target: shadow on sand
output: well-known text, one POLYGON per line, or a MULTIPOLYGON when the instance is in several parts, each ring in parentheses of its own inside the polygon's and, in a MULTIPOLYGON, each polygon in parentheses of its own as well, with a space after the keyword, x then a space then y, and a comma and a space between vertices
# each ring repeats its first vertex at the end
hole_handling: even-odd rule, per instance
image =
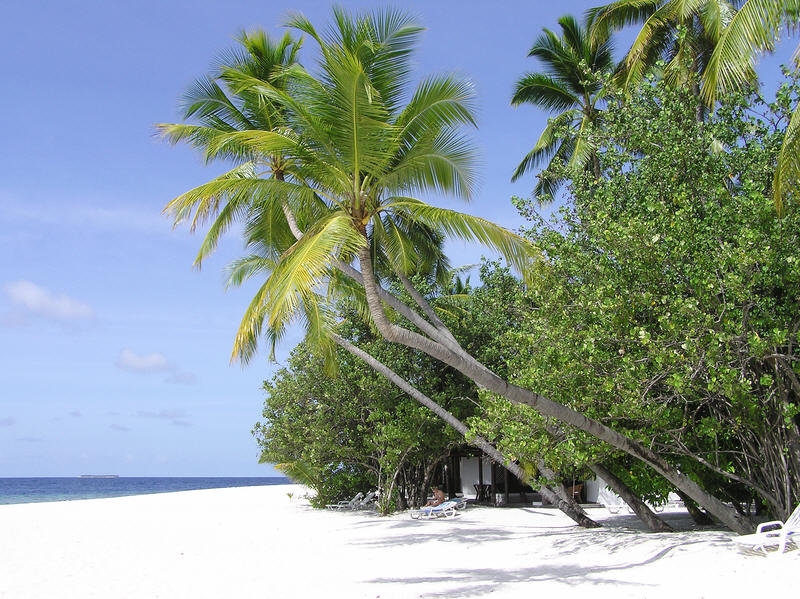
POLYGON ((671 533, 652 533, 641 530, 635 517, 624 515, 604 519, 602 529, 581 529, 575 526, 526 526, 522 517, 520 526, 510 529, 506 526, 486 526, 474 521, 435 521, 421 527, 419 522, 398 520, 390 526, 394 534, 359 542, 358 545, 375 548, 436 543, 439 550, 447 551, 443 544, 485 544, 511 540, 544 543, 545 552, 537 565, 521 568, 448 568, 438 575, 380 578, 364 581, 375 584, 442 585, 442 591, 429 591, 414 595, 420 597, 477 597, 497 592, 503 585, 528 582, 558 581, 566 585, 623 586, 641 589, 644 597, 656 583, 622 580, 612 574, 618 571, 630 571, 657 562, 674 551, 698 543, 719 547, 730 547, 730 533, 716 530, 702 532, 692 531, 684 516, 668 514, 666 518, 678 531, 671 533), (626 554, 627 558, 622 562, 607 564, 564 563, 568 555, 577 560, 583 550, 602 548, 606 555, 626 554), (642 559, 630 560, 631 552, 649 556, 642 559))
MULTIPOLYGON (((448 588, 438 592, 429 592, 418 595, 420 597, 475 597, 497 592, 502 585, 507 584, 551 581, 556 580, 569 586, 582 585, 610 586, 617 587, 625 586, 642 588, 646 597, 646 589, 657 586, 653 584, 628 581, 602 575, 617 571, 627 571, 653 563, 663 558, 675 549, 688 543, 676 543, 661 549, 649 557, 640 561, 633 561, 611 565, 587 566, 576 564, 549 565, 545 563, 525 568, 513 569, 484 568, 480 569, 451 569, 439 576, 380 578, 365 581, 370 583, 405 584, 448 584, 448 588), (461 584, 453 588, 453 583, 461 584)), ((705 541, 692 541, 696 543, 705 541)))

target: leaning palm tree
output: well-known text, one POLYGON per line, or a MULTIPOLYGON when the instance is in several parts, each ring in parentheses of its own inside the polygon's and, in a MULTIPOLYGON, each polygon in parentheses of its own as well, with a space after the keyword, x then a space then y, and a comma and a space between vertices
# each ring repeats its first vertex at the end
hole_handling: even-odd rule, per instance
POLYGON ((357 287, 362 294, 373 326, 385 339, 421 351, 449 365, 489 391, 582 430, 647 463, 735 531, 751 531, 749 520, 718 500, 645 445, 548 398, 505 381, 465 351, 422 294, 413 287, 408 275, 436 254, 431 244, 445 236, 477 241, 500 252, 519 271, 526 272, 536 255, 530 242, 484 219, 427 204, 414 196, 420 192, 443 192, 467 199, 471 196, 475 171, 474 150, 460 128, 473 124, 471 85, 448 75, 425 78, 409 96, 404 93, 409 77, 409 54, 419 30, 404 13, 385 11, 353 19, 341 9, 334 10, 334 26, 323 36, 300 14, 288 23, 319 44, 320 60, 315 74, 295 68, 290 88, 284 89, 234 68, 224 72, 236 91, 258 94, 281 108, 285 124, 273 130, 252 129, 233 131, 212 126, 180 124, 160 126, 165 136, 173 142, 186 141, 201 149, 207 158, 229 157, 238 163, 232 171, 179 197, 166 208, 178 222, 187 218, 218 219, 230 203, 249 206, 239 212, 260 250, 254 259, 246 258, 234 267, 234 282, 257 274, 267 277, 243 318, 234 346, 234 356, 247 362, 263 334, 277 340, 295 318, 304 321, 309 341, 321 347, 335 343, 335 313, 330 299, 357 287), (286 157, 287 171, 283 182, 258 176, 240 167, 253 159, 277 152, 286 157), (411 299, 406 304, 383 288, 383 269, 394 273, 411 299), (288 246, 288 233, 297 240, 288 246))
MULTIPOLYGON (((511 103, 515 106, 530 104, 557 114, 550 120, 531 151, 526 155, 513 174, 512 182, 538 166, 555 162, 583 166, 587 165, 594 170, 596 178, 600 176, 600 167, 597 157, 582 134, 595 119, 598 111, 597 105, 602 96, 602 77, 614 70, 611 43, 607 40, 593 47, 589 42, 586 29, 568 14, 557 21, 562 29, 561 36, 547 29, 536 39, 528 55, 540 59, 545 71, 526 73, 517 81, 511 103)), ((550 169, 546 167, 534 189, 534 196, 552 198, 564 182, 564 178, 548 174, 550 169)))
MULTIPOLYGON (((758 55, 773 50, 780 34, 787 29, 797 26, 800 21, 800 0, 747 0, 721 34, 703 77, 703 95, 712 106, 719 94, 753 83, 755 59, 758 55)), ((785 209, 785 197, 790 194, 797 198, 800 194, 800 104, 795 109, 786 130, 774 178, 773 194, 777 212, 781 216, 785 209)), ((796 68, 800 68, 800 45, 793 56, 796 68)))

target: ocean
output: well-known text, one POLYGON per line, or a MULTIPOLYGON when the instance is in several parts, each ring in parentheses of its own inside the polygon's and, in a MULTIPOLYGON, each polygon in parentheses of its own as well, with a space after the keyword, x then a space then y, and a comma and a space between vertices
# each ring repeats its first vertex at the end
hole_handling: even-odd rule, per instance
POLYGON ((0 478, 0 505, 116 497, 203 489, 290 484, 290 479, 283 477, 226 477, 193 477, 189 478, 167 477, 68 478, 0 478))

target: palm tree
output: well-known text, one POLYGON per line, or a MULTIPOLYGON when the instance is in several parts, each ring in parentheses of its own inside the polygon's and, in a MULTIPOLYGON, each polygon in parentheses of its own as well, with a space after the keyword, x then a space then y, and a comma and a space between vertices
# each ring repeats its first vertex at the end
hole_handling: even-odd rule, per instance
MULTIPOLYGON (((608 40, 593 47, 589 42, 587 32, 572 16, 567 15, 558 20, 562 31, 561 36, 547 29, 535 41, 528 55, 537 58, 543 63, 545 72, 526 73, 517 81, 511 103, 515 106, 527 103, 558 114, 551 119, 532 149, 518 166, 512 177, 512 182, 542 164, 555 162, 582 166, 590 163, 596 177, 600 177, 600 167, 596 154, 591 150, 582 134, 597 115, 597 105, 602 96, 602 76, 613 71, 612 47, 608 40), (569 132, 564 136, 561 129, 565 129, 569 132)), ((563 177, 549 174, 547 167, 534 188, 534 195, 553 197, 564 181, 563 177)))
POLYGON ((470 198, 475 173, 472 145, 459 129, 474 122, 471 107, 472 92, 469 83, 446 75, 425 78, 410 96, 404 95, 409 73, 409 54, 419 30, 402 12, 384 11, 353 19, 341 9, 334 9, 334 26, 323 37, 305 17, 295 15, 289 24, 317 41, 321 55, 316 76, 295 68, 287 90, 233 68, 224 72, 236 91, 263 95, 263 102, 280 107, 285 123, 276 129, 232 130, 205 125, 161 125, 162 133, 173 142, 187 141, 202 149, 207 158, 230 157, 240 163, 234 170, 177 198, 167 209, 179 223, 202 209, 204 218, 223 214, 232 203, 245 220, 249 239, 260 251, 234 265, 232 283, 257 274, 267 276, 243 318, 234 346, 234 356, 246 362, 252 356, 262 332, 275 341, 293 319, 303 319, 309 341, 323 348, 335 342, 335 315, 329 299, 359 286, 375 329, 387 340, 419 350, 451 366, 487 390, 580 429, 645 462, 734 530, 748 533, 752 528, 747 518, 719 501, 649 448, 565 406, 502 379, 466 352, 407 277, 435 254, 434 243, 445 236, 477 241, 500 252, 519 272, 526 272, 536 250, 525 240, 484 219, 429 205, 412 196, 419 191, 437 191, 470 198), (240 166, 278 151, 287 165, 284 182, 260 177, 240 166), (417 310, 383 289, 381 271, 391 271, 400 279, 417 310), (398 314, 414 326, 405 327, 398 314), (288 233, 297 240, 288 246, 288 233))
MULTIPOLYGON (((797 25, 800 20, 800 0, 747 0, 721 34, 703 77, 703 94, 708 103, 713 105, 719 94, 752 83, 756 55, 773 50, 781 32, 797 25)), ((790 194, 796 197, 800 194, 800 104, 795 109, 786 130, 774 178, 773 194, 777 212, 782 215, 785 209, 785 197, 790 194)), ((795 66, 800 68, 800 45, 794 55, 795 66)))
POLYGON ((592 9, 587 12, 592 42, 596 44, 606 39, 611 32, 635 23, 643 23, 615 78, 620 88, 629 89, 635 87, 649 70, 654 68, 659 59, 666 62, 663 72, 665 79, 673 85, 690 85, 699 96, 699 75, 703 72, 722 31, 733 17, 736 11, 734 4, 725 0, 620 0, 592 9))

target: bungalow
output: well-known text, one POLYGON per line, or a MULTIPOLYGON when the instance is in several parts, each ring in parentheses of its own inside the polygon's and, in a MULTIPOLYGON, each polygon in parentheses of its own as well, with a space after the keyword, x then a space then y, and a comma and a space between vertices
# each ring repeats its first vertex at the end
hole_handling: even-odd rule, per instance
MULTIPOLYGON (((449 497, 461 496, 479 503, 486 503, 496 505, 509 505, 513 503, 542 502, 540 494, 524 483, 502 466, 495 463, 480 452, 469 447, 462 447, 452 452, 443 465, 440 472, 442 488, 449 497)), ((579 480, 575 479, 566 483, 578 501, 584 503, 597 503, 602 487, 606 486, 601 481, 593 480, 579 480)))

